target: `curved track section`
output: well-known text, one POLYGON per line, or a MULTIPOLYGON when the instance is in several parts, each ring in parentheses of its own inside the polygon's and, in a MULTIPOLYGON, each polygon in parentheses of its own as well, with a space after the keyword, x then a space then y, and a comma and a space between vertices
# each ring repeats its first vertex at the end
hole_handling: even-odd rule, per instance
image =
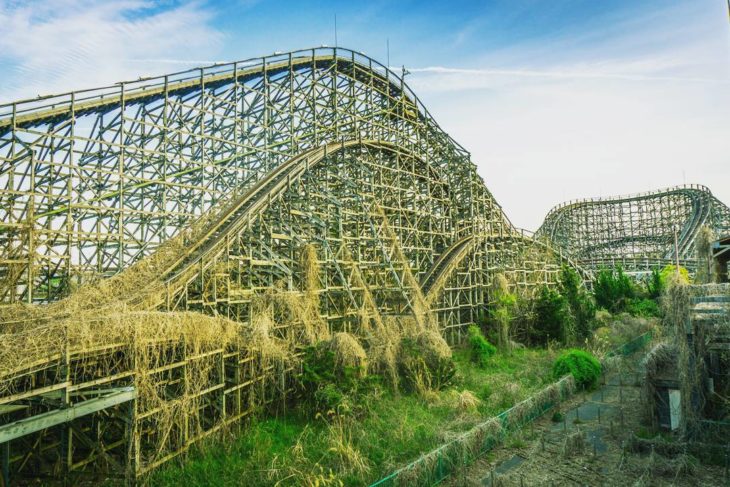
POLYGON ((629 271, 644 272, 676 261, 692 270, 696 267, 695 242, 701 228, 707 226, 717 233, 730 231, 730 209, 714 197, 708 188, 700 185, 687 185, 634 195, 573 201, 558 205, 549 212, 537 235, 548 239, 586 268, 595 269, 619 264, 629 271))
MULTIPOLYGON (((204 219, 196 225, 204 229, 198 232, 194 240, 189 239, 184 245, 184 253, 173 262, 166 265, 159 274, 159 279, 165 283, 167 295, 178 293, 190 275, 198 272, 203 262, 213 260, 226 250, 226 243, 246 226, 283 193, 291 187, 307 171, 313 168, 327 157, 355 146, 369 147, 397 152, 397 148, 390 143, 371 141, 347 141, 340 143, 334 143, 310 150, 285 162, 269 173, 261 180, 239 197, 234 197, 230 203, 225 205, 212 221, 208 222, 204 219)), ((143 290, 137 299, 144 299, 148 291, 143 290)), ((154 308, 162 303, 152 303, 154 308)))
POLYGON ((472 260, 477 256, 487 264, 487 280, 482 283, 485 298, 483 302, 489 302, 489 288, 493 277, 498 271, 511 277, 508 281, 517 288, 527 288, 556 283, 557 273, 562 265, 567 265, 575 269, 585 282, 591 280, 592 274, 584 269, 567 256, 555 251, 548 245, 523 232, 506 235, 480 233, 466 236, 458 240, 443 253, 421 280, 421 287, 427 303, 432 304, 438 301, 458 279, 454 279, 454 274, 468 272, 469 265, 464 267, 465 261, 472 260), (538 266, 533 265, 539 262, 538 266))
POLYGON ((474 235, 471 235, 460 239, 449 247, 437 260, 424 276, 421 281, 421 286, 423 293, 428 299, 435 284, 446 276, 449 268, 453 268, 454 265, 461 261, 477 240, 474 235))
POLYGON ((57 300, 92 276, 111 276, 141 259, 201 216, 212 211, 233 192, 244 193, 285 162, 308 150, 344 140, 376 140, 394 144, 423 160, 444 177, 453 196, 455 221, 482 214, 496 233, 510 225, 476 171, 467 152, 443 131, 400 77, 373 59, 344 48, 322 48, 298 51, 203 68, 94 89, 0 105, 0 279, 1 301, 47 302, 57 300))

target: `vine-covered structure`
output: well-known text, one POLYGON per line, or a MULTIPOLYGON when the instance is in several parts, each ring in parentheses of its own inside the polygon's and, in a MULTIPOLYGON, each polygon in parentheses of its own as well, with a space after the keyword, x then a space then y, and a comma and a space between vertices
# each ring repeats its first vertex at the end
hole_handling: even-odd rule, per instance
POLYGON ((292 367, 268 361, 263 350, 277 340, 306 344, 335 331, 349 331, 370 340, 371 330, 391 321, 428 322, 455 341, 488 301, 491 281, 500 272, 516 290, 553 283, 562 264, 574 265, 562 253, 514 228, 479 176, 467 152, 443 131, 399 76, 369 57, 343 48, 319 48, 282 54, 13 103, 0 106, 0 326, 0 446, 5 479, 115 475, 135 479, 177 456, 203 438, 248 416, 290 392, 292 367))

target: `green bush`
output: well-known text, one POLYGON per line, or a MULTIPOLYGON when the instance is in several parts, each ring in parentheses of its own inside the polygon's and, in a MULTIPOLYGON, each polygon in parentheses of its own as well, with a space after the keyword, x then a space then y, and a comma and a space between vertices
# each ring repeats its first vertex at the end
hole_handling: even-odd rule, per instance
POLYGON ((348 398, 355 397, 366 393, 374 388, 381 379, 377 376, 363 376, 361 368, 352 367, 341 367, 336 365, 334 353, 329 349, 326 342, 304 348, 302 359, 302 372, 298 379, 298 388, 302 396, 304 404, 309 406, 313 409, 313 413, 339 409, 341 406, 348 407, 348 398))
POLYGON ((593 387, 597 382, 601 374, 601 364, 594 356, 587 352, 575 349, 570 349, 557 358, 553 366, 553 375, 556 380, 570 373, 574 377, 577 387, 583 389, 588 389, 593 387))
POLYGON ((531 344, 545 345, 551 340, 556 340, 564 343, 572 334, 574 320, 565 298, 555 290, 547 286, 543 286, 540 291, 535 301, 534 310, 534 322, 528 331, 531 344))
POLYGON ((625 274, 620 266, 617 266, 613 269, 601 269, 595 278, 593 287, 594 295, 597 305, 613 313, 618 313, 624 311, 630 299, 636 298, 636 290, 634 285, 629 276, 625 274))
POLYGON ((652 299, 640 298, 636 298, 629 301, 625 310, 632 315, 643 317, 659 317, 661 314, 660 308, 656 301, 652 299))
POLYGON ((662 295, 665 285, 664 281, 662 278, 661 271, 657 268, 653 268, 651 275, 646 282, 646 288, 648 297, 654 299, 658 299, 662 295))
POLYGON ((470 357, 471 361, 483 368, 487 366, 490 358, 495 354, 497 350, 495 346, 488 342, 477 325, 471 325, 468 329, 468 334, 470 357))
MULTIPOLYGON (((440 350, 439 345, 429 341, 427 334, 422 334, 416 337, 406 337, 401 340, 398 361, 398 370, 401 381, 401 385, 406 392, 422 392, 426 389, 433 390, 440 390, 453 382, 456 372, 456 367, 450 351, 440 350)), ((443 342, 444 346, 448 349, 448 345, 443 342)))
MULTIPOLYGON (((666 288, 668 283, 671 276, 677 273, 677 267, 671 264, 664 267, 660 272, 660 281, 661 279, 663 289, 666 288)), ((690 283, 690 279, 688 270, 680 265, 679 269, 679 273, 681 280, 685 283, 690 283)))

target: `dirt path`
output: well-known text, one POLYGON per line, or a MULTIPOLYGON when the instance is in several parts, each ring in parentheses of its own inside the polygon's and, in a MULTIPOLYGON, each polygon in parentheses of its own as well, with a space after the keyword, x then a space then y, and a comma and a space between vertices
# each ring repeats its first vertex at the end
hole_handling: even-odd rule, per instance
POLYGON ((560 407, 561 417, 552 417, 551 413, 506 440, 504 445, 455 475, 443 484, 450 486, 611 486, 615 485, 628 486, 729 486, 730 482, 723 468, 701 465, 692 458, 684 456, 669 458, 654 453, 644 454, 630 452, 629 444, 634 433, 643 431, 640 422, 642 414, 641 398, 643 373, 639 361, 643 354, 639 353, 622 361, 615 371, 605 376, 603 385, 593 392, 576 396, 560 407))

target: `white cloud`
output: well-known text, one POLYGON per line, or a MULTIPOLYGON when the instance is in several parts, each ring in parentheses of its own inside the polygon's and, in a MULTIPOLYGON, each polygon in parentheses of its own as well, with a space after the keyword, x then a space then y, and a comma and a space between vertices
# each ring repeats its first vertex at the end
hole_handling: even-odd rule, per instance
POLYGON ((567 199, 638 192, 686 183, 706 184, 724 202, 730 204, 730 57, 726 12, 719 10, 710 22, 704 13, 675 19, 691 26, 674 29, 665 14, 663 23, 633 19, 631 32, 613 32, 614 38, 601 40, 600 48, 583 45, 568 50, 563 43, 516 47, 512 56, 504 50, 494 56, 484 55, 468 68, 433 67, 410 68, 409 82, 441 126, 468 150, 491 191, 515 225, 535 230, 551 207, 567 199), (682 34, 675 37, 655 29, 682 34), (543 53, 532 58, 524 53, 543 53))
POLYGON ((173 3, 160 7, 153 3, 139 0, 92 0, 70 1, 39 0, 23 3, 0 0, 0 25, 4 26, 0 40, 0 101, 10 101, 14 99, 108 84, 149 74, 162 74, 170 69, 171 62, 192 65, 215 54, 222 43, 222 34, 210 25, 214 13, 197 3, 173 3))
POLYGON ((647 70, 636 66, 639 62, 627 63, 627 71, 612 71, 609 66, 594 66, 587 69, 559 70, 511 69, 489 68, 472 69, 466 68, 453 68, 438 66, 419 68, 409 68, 409 72, 436 75, 435 77, 418 79, 413 84, 424 91, 434 90, 443 91, 463 90, 466 85, 472 88, 489 87, 495 82, 495 77, 541 78, 568 79, 610 79, 632 81, 679 81, 730 84, 730 79, 653 75, 640 73, 647 70))

